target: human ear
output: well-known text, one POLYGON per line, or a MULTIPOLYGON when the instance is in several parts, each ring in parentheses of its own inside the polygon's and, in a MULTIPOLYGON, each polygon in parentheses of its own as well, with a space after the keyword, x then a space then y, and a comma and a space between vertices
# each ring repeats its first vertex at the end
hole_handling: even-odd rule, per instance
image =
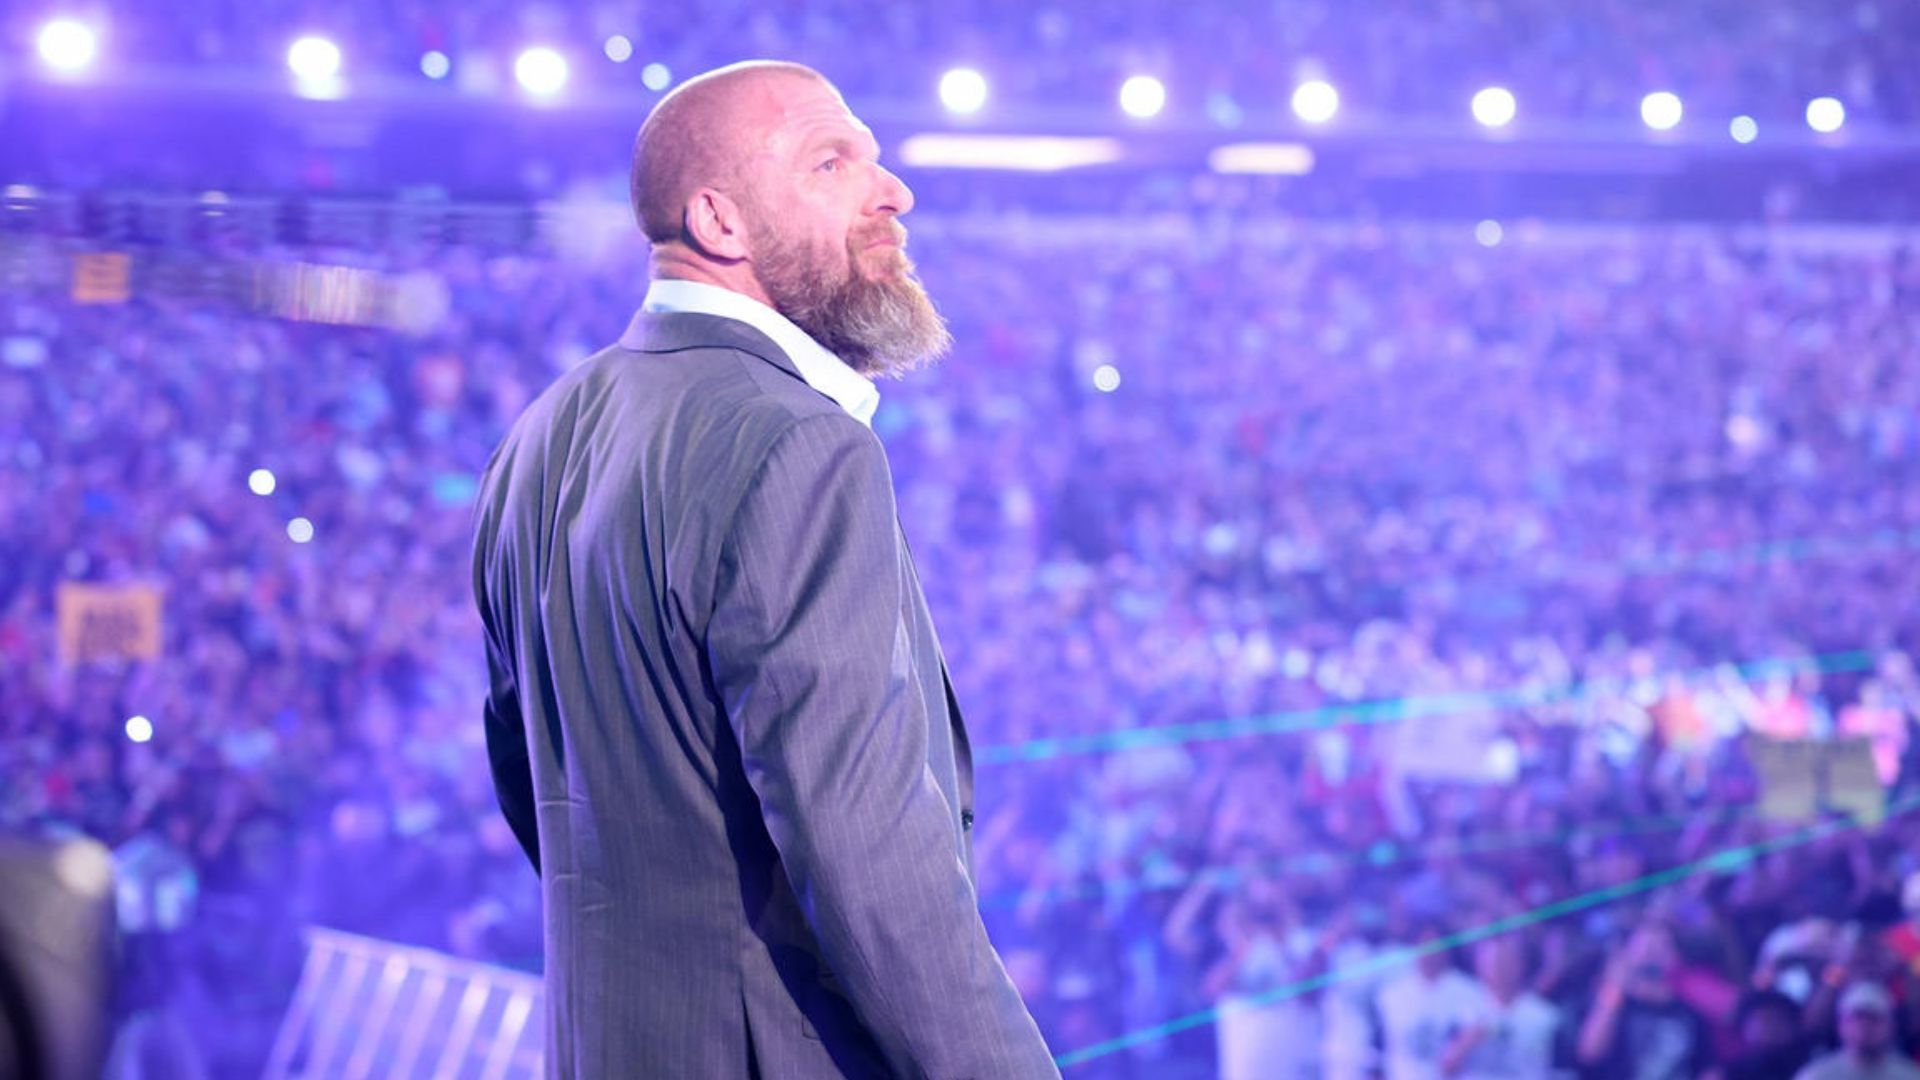
POLYGON ((746 259, 749 254, 744 219, 739 206, 732 198, 712 188, 701 188, 690 198, 685 213, 685 233, 694 247, 711 257, 735 261, 746 259))

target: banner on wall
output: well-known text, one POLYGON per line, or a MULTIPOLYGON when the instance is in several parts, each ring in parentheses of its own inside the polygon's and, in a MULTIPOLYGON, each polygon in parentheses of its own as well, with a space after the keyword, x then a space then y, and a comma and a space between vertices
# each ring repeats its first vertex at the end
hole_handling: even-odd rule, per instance
POLYGON ((1763 819, 1784 822, 1807 822, 1827 810, 1846 813, 1863 825, 1876 825, 1885 817, 1885 791, 1874 762, 1870 739, 1844 738, 1825 741, 1755 737, 1749 740, 1748 752, 1760 782, 1759 813, 1763 819))
POLYGON ((71 295, 73 301, 80 304, 123 304, 129 301, 131 293, 131 258, 126 252, 91 252, 78 255, 74 261, 71 295))
POLYGON ((64 663, 75 664, 111 659, 150 660, 160 656, 162 637, 162 591, 158 586, 135 583, 108 585, 67 582, 60 584, 55 598, 60 656, 64 663))

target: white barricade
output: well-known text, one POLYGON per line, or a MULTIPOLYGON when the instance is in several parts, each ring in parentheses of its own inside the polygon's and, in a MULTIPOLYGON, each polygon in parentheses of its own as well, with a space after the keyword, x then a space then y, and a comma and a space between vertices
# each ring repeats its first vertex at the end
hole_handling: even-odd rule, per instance
POLYGON ((544 1004, 541 978, 521 972, 455 958, 438 952, 322 928, 307 930, 307 955, 296 993, 278 1032, 265 1072, 265 1080, 405 1080, 416 1077, 437 1080, 498 1080, 542 1077, 544 1004))

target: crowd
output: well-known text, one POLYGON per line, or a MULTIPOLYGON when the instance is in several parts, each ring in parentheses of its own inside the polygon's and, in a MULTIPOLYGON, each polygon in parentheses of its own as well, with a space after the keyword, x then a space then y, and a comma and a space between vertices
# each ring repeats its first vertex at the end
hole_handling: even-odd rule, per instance
MULTIPOLYGON (((191 18, 122 1, 100 4, 118 62, 280 69, 289 43, 300 33, 328 33, 341 43, 351 72, 419 77, 421 55, 435 49, 451 58, 451 81, 477 86, 509 84, 514 56, 530 43, 545 43, 569 54, 584 85, 639 88, 644 63, 662 63, 681 76, 748 56, 776 56, 813 63, 865 100, 930 101, 939 73, 954 63, 974 63, 993 77, 998 101, 1108 108, 1121 80, 1140 71, 1157 74, 1174 87, 1173 110, 1192 116, 1280 115, 1297 80, 1325 76, 1341 87, 1350 109, 1379 115, 1460 117, 1470 94, 1490 82, 1511 86, 1533 118, 1633 120, 1643 93, 1671 88, 1706 115, 1749 114, 1796 123, 1809 97, 1834 94, 1857 116, 1904 126, 1920 120, 1920 80, 1915 74, 1920 15, 1898 0, 1857 0, 1841 12, 1820 0, 1751 5, 1718 0, 1689 0, 1655 9, 1623 0, 1578 6, 1523 0, 1370 3, 1357 10, 1330 1, 1255 5, 1219 0, 1190 4, 1030 4, 983 0, 937 5, 906 5, 847 0, 786 7, 731 0, 704 3, 697 19, 667 16, 633 0, 568 4, 499 0, 461 4, 437 0, 339 4, 318 15, 303 3, 195 0, 191 18), (602 55, 603 43, 617 34, 630 42, 621 68, 602 55)), ((30 42, 39 13, 22 7, 11 22, 15 41, 30 42)))
MULTIPOLYGON (((1135 220, 914 215, 913 251, 961 346, 940 369, 886 386, 876 420, 980 762, 976 870, 989 928, 1057 1053, 1090 1052, 1080 1075, 1271 1077, 1789 1077, 1818 1052, 1920 1035, 1920 825, 1914 814, 1920 453, 1920 248, 1900 233, 1514 227, 1500 240, 1449 225, 1301 224, 1198 214, 1135 220), (1773 821, 1748 746, 1759 737, 1871 739, 1887 820, 1773 821)), ((300 925, 324 924, 529 968, 539 963, 537 883, 492 804, 477 715, 485 675, 466 574, 473 476, 520 407, 558 372, 616 336, 644 286, 635 252, 249 250, 204 258, 348 264, 442 283, 445 314, 409 332, 293 321, 157 289, 91 305, 70 294, 72 242, 13 236, 0 256, 11 290, 0 323, 0 826, 89 832, 119 853, 130 1010, 174 1016, 216 1072, 255 1068, 298 970, 300 925), (59 663, 53 594, 65 580, 164 584, 165 646, 159 661, 59 663)))

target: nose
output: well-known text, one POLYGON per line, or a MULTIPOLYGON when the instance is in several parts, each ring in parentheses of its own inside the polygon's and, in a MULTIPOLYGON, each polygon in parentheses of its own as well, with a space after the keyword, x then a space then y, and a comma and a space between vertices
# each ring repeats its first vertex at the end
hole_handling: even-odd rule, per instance
POLYGON ((883 166, 875 164, 876 190, 873 209, 879 213, 890 213, 897 216, 910 212, 915 200, 911 189, 898 177, 883 166))

